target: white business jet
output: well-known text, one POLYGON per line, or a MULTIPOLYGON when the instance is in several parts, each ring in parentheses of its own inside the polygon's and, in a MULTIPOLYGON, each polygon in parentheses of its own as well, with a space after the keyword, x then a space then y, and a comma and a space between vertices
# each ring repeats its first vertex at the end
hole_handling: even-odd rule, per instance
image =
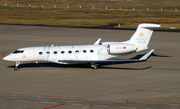
POLYGON ((94 44, 90 45, 78 45, 58 46, 53 46, 31 47, 21 48, 14 51, 14 52, 3 58, 3 60, 16 62, 16 64, 14 68, 14 70, 19 70, 18 66, 19 66, 21 62, 29 61, 33 61, 37 62, 40 61, 44 61, 56 63, 61 64, 90 64, 91 68, 97 69, 98 65, 97 63, 106 62, 127 62, 125 61, 132 62, 145 61, 150 55, 154 50, 155 49, 153 49, 139 59, 118 60, 112 60, 112 58, 138 52, 144 50, 148 49, 148 44, 150 40, 154 28, 172 28, 170 27, 160 27, 160 25, 156 24, 149 24, 145 23, 139 25, 136 31, 133 35, 128 41, 120 42, 101 42, 101 38, 98 39, 94 44))

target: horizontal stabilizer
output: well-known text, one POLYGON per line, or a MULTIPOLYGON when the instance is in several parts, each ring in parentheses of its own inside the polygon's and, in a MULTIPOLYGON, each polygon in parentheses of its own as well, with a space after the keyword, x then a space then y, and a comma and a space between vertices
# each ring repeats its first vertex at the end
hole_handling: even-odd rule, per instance
POLYGON ((138 60, 140 61, 147 60, 148 58, 154 50, 153 48, 152 50, 147 53, 138 60))

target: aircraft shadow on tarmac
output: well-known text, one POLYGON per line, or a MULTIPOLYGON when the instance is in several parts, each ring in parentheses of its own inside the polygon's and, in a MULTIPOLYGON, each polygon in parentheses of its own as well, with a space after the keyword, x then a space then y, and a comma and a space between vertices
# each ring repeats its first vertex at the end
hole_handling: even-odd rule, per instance
MULTIPOLYGON (((49 67, 54 68, 52 67, 61 68, 92 68, 85 64, 73 64, 65 65, 53 63, 37 63, 39 64, 33 63, 24 63, 26 64, 21 64, 19 65, 19 69, 28 68, 36 68, 34 67, 40 68, 44 67, 45 68, 49 67)), ((103 63, 103 64, 101 63, 99 64, 98 69, 115 69, 130 70, 143 70, 151 68, 153 66, 149 66, 144 68, 131 68, 117 67, 107 66, 106 68, 106 65, 120 64, 124 64, 124 62, 122 63, 103 63)), ((14 68, 14 65, 10 66, 7 67, 11 68, 14 68)))
POLYGON ((160 57, 172 57, 170 56, 160 55, 153 53, 152 52, 151 56, 160 57))
MULTIPOLYGON (((172 57, 170 56, 160 55, 153 53, 147 58, 154 57, 172 57)), ((138 59, 142 57, 142 56, 146 54, 141 54, 139 55, 138 55, 134 57, 130 58, 133 59, 138 59)))
MULTIPOLYGON (((63 68, 90 68, 90 65, 84 64, 68 64, 66 65, 54 63, 49 63, 43 62, 41 63, 37 63, 39 64, 33 63, 24 63, 23 65, 23 63, 19 65, 19 69, 24 68, 28 68, 39 67, 37 68, 44 67, 50 67, 54 68, 52 67, 63 68)), ((142 68, 128 68, 118 67, 106 66, 109 65, 123 64, 127 64, 141 62, 145 62, 143 61, 139 61, 135 62, 113 62, 97 63, 98 65, 99 63, 98 69, 116 69, 131 70, 143 70, 151 68, 153 66, 150 66, 142 68)), ((152 56, 159 57, 171 57, 169 56, 158 55, 153 53, 152 53, 150 57, 152 56)), ((130 59, 138 59, 144 55, 145 54, 140 54, 142 55, 138 55, 130 59)), ((14 65, 10 65, 12 66, 7 66, 10 68, 14 68, 14 65)))

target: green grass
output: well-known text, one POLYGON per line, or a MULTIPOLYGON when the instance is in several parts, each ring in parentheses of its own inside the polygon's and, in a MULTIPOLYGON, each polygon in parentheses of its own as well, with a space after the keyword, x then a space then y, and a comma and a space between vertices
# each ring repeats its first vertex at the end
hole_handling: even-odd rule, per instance
MULTIPOLYGON (((110 10, 104 10, 96 9, 92 10, 88 9, 71 9, 45 8, 23 7, 1 6, 0 7, 0 23, 17 24, 44 25, 48 25, 71 26, 82 26, 91 27, 103 25, 107 25, 111 23, 123 23, 120 28, 136 28, 139 23, 153 23, 162 24, 162 26, 171 26, 180 28, 180 12, 172 12, 150 11, 130 11, 110 10)), ((41 6, 42 4, 45 6, 54 6, 54 4, 57 6, 66 7, 67 5, 70 7, 80 7, 78 6, 87 7, 96 7, 105 9, 106 5, 109 8, 115 8, 119 9, 119 7, 129 9, 133 7, 136 9, 146 9, 147 7, 151 10, 151 9, 156 10, 160 10, 160 7, 164 7, 162 8, 168 10, 176 9, 180 10, 180 3, 175 1, 171 2, 167 0, 165 3, 165 1, 161 2, 153 2, 152 0, 148 0, 145 2, 105 2, 95 1, 97 0, 92 1, 78 0, 79 1, 71 0, 55 0, 57 1, 49 0, 25 0, 27 1, 21 0, 16 1, 8 0, 1 0, 0 4, 8 3, 6 4, 15 4, 24 5, 28 6, 30 4, 36 6, 41 6)))

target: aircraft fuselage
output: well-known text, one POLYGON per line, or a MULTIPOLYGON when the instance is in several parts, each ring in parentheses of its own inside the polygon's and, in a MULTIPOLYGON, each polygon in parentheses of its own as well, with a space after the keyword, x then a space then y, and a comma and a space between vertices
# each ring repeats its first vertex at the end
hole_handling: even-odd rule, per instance
MULTIPOLYGON (((7 56, 6 55, 6 60, 15 61, 21 61, 19 62, 28 61, 46 61, 58 63, 64 64, 59 61, 60 60, 104 60, 115 57, 120 56, 118 55, 110 55, 107 50, 107 45, 73 45, 71 46, 51 46, 33 47, 21 48, 16 50, 16 51, 7 56)), ((68 63, 63 63, 66 64, 68 63)))

